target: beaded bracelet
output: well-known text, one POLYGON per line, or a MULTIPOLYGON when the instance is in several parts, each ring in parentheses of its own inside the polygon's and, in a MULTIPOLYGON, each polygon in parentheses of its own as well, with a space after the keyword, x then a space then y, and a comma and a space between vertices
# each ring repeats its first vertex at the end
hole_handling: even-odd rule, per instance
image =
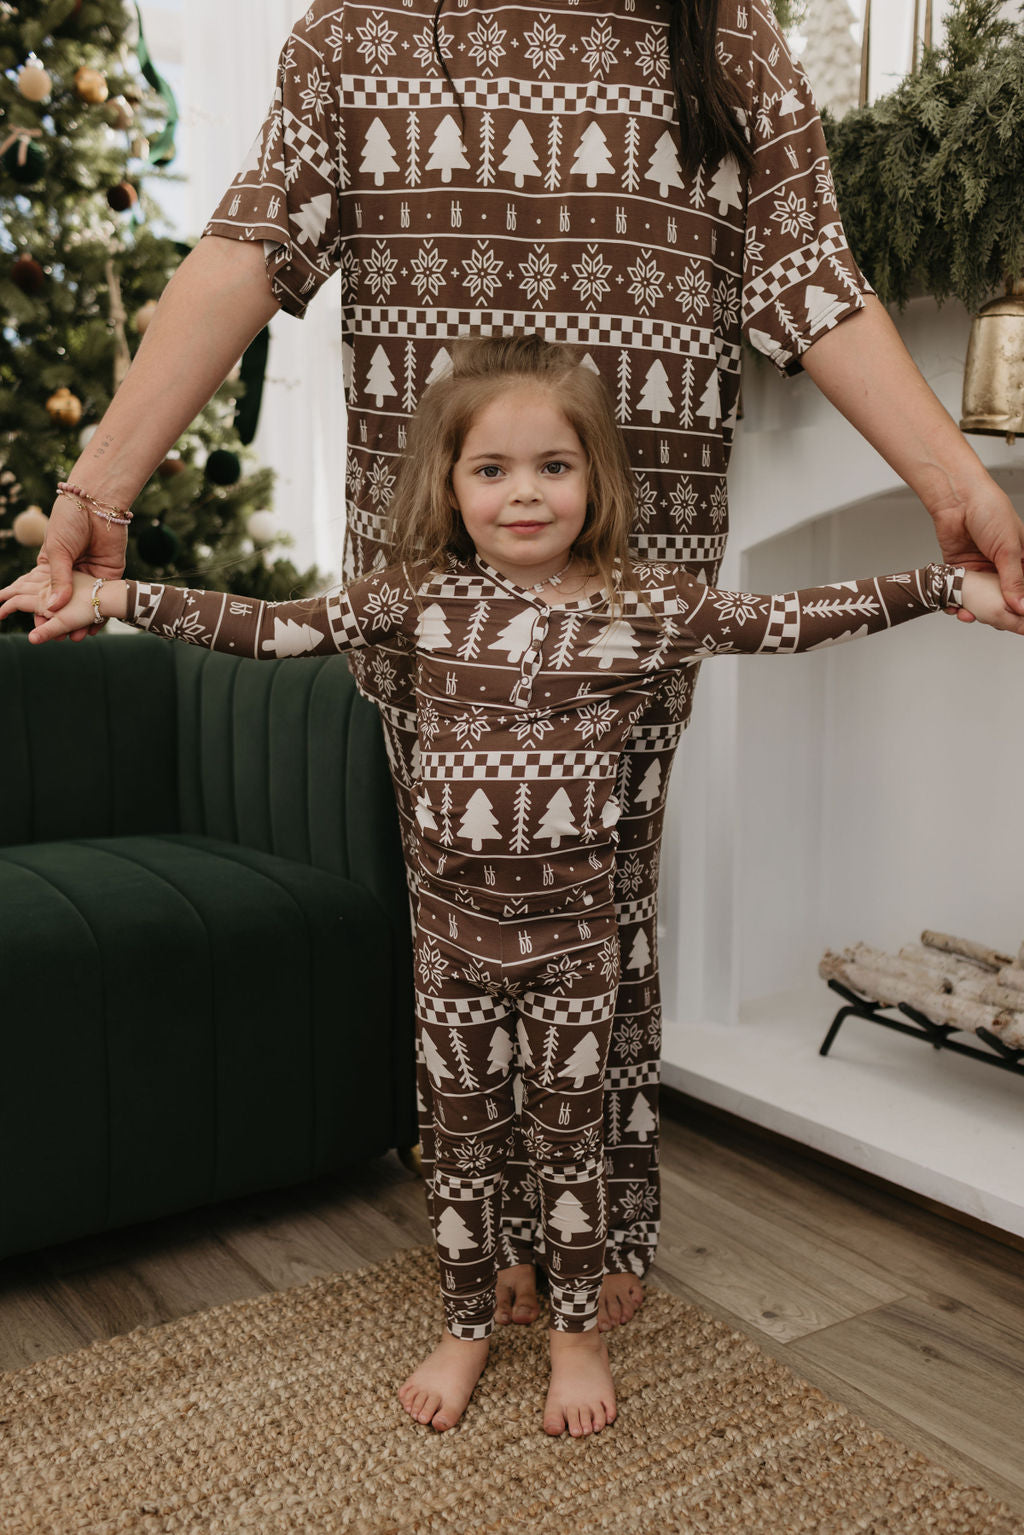
POLYGON ((87 492, 66 482, 60 482, 57 486, 58 493, 77 500, 81 509, 103 518, 109 526, 113 524, 127 526, 133 521, 133 514, 129 509, 102 502, 87 492))
POLYGON ((102 613, 99 606, 99 592, 103 585, 106 584, 106 578, 98 578, 93 585, 90 598, 95 618, 95 624, 102 626, 109 621, 102 613))

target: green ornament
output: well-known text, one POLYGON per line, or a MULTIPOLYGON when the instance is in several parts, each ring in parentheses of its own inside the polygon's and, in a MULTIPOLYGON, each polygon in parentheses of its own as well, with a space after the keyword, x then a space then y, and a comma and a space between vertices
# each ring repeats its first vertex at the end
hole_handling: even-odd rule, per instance
POLYGON ((37 183, 44 175, 46 168, 46 156, 43 150, 29 139, 21 137, 8 147, 3 154, 2 161, 4 169, 13 180, 22 185, 31 185, 37 183))
POLYGON ((209 455, 206 465, 206 476, 214 484, 221 486, 230 486, 236 484, 241 476, 241 463, 237 454, 225 449, 216 449, 209 455))
POLYGON ((137 538, 136 546, 140 558, 153 567, 162 568, 172 564, 180 552, 181 546, 180 539, 173 531, 160 522, 156 522, 141 530, 137 538))

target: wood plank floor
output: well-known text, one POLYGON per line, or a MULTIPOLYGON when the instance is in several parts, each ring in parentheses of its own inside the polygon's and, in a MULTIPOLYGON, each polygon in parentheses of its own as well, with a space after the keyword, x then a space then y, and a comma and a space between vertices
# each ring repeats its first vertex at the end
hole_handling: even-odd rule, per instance
MULTIPOLYGON (((666 1114, 663 1138, 664 1236, 652 1280, 747 1334, 770 1354, 877 1426, 1024 1512, 1024 1458, 1019 1451, 1024 1390, 1024 1254, 837 1167, 813 1160, 792 1145, 685 1103, 666 1114)), ((0 1369, 9 1370, 120 1333, 383 1259, 399 1249, 429 1241, 420 1185, 392 1155, 340 1177, 295 1190, 256 1197, 0 1263, 0 1369)))

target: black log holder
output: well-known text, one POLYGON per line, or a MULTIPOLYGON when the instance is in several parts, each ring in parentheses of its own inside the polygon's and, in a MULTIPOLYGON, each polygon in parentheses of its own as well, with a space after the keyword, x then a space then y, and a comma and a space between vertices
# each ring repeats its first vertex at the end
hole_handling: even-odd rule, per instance
POLYGON ((829 979, 827 985, 847 1002, 836 1014, 819 1051, 822 1056, 828 1055, 843 1023, 850 1016, 860 1017, 889 1029, 929 1043, 933 1048, 952 1051, 1017 1074, 1024 1075, 1024 1050, 1008 1047, 987 1029, 977 1029, 976 1036, 988 1049, 979 1049, 950 1037, 959 1032, 950 1025, 938 1024, 908 1003, 899 1003, 898 1010, 911 1022, 890 1015, 894 1010, 865 999, 835 979, 829 979))

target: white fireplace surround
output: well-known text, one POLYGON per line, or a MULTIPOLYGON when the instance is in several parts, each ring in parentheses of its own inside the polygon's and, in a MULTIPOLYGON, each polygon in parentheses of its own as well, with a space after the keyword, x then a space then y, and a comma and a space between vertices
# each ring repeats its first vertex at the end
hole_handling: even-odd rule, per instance
MULTIPOLYGON (((862 940, 893 951, 928 927, 970 936, 1015 953, 1024 938, 1024 810, 1020 789, 1024 742, 1024 640, 935 615, 890 634, 801 658, 718 658, 703 667, 692 728, 674 769, 663 865, 660 937, 665 1013, 664 1078, 668 1084, 1001 1228, 1024 1236, 1024 1080, 851 1018, 827 1060, 816 1052, 839 1000, 816 976, 821 952, 862 940)), ((744 411, 731 472, 732 533, 721 585, 766 591, 906 568, 936 557, 931 524, 920 504, 804 377, 780 383, 768 368, 750 362, 744 376, 744 411)), ((898 320, 921 371, 956 415, 970 319, 961 306, 919 299, 898 320)), ((972 438, 996 478, 1024 512, 1024 440, 972 438)))

